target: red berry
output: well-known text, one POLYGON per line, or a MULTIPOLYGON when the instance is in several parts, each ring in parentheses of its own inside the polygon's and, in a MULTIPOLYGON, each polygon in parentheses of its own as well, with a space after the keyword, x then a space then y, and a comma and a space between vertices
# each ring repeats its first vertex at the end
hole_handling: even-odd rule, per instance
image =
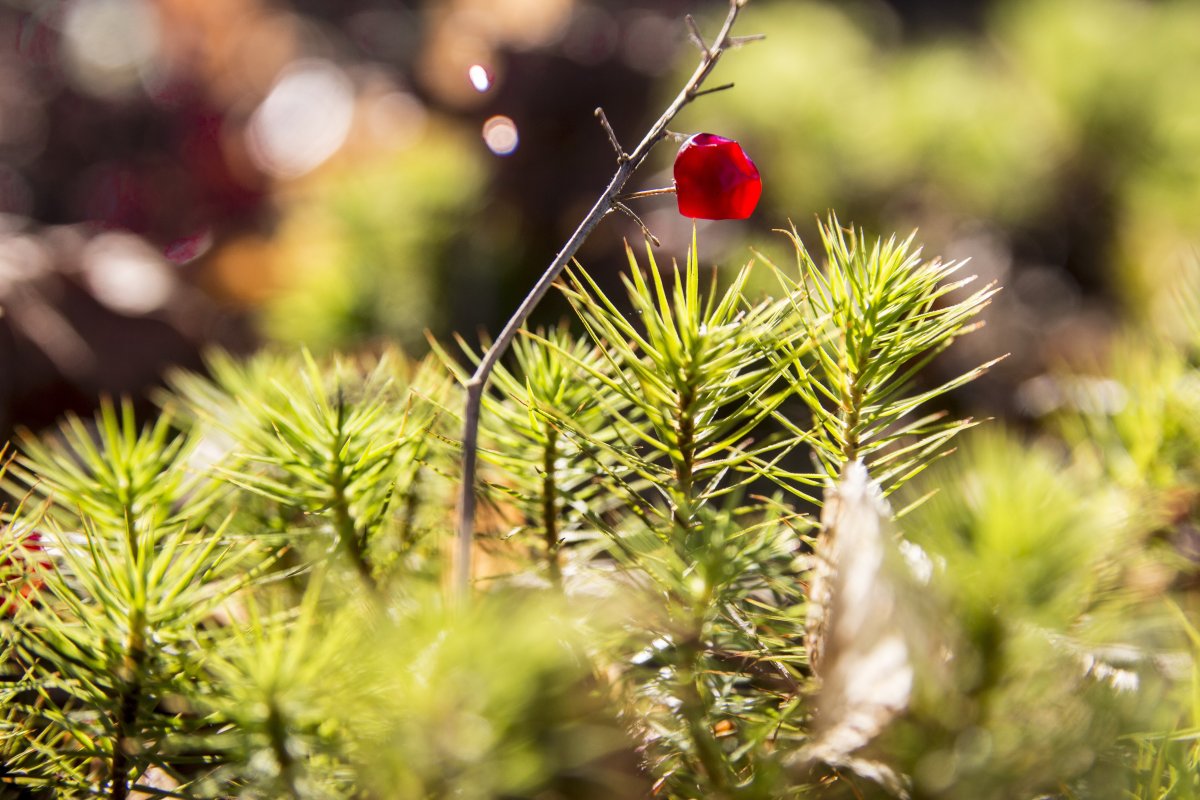
POLYGON ((689 138, 681 147, 674 162, 674 176, 679 212, 685 216, 700 219, 746 219, 753 212, 761 195, 762 185, 758 170, 737 142, 710 133, 699 133, 689 138))

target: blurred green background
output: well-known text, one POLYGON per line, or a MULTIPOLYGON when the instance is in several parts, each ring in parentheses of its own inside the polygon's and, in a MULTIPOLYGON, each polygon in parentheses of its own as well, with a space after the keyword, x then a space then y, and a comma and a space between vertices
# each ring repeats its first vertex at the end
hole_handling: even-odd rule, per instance
MULTIPOLYGON (((0 213, 0 430, 45 424, 66 409, 87 410, 103 393, 144 392, 174 363, 195 367, 209 345, 245 352, 265 342, 304 343, 317 350, 375 348, 386 339, 423 352, 425 333, 495 331, 588 208, 615 165, 592 110, 602 105, 626 146, 632 146, 694 66, 681 17, 692 12, 709 31, 725 9, 723 2, 534 0, 4 0, 0 11, 0 213)), ((727 54, 713 80, 738 84, 689 107, 672 127, 681 132, 711 131, 740 140, 764 174, 764 200, 751 221, 700 223, 702 261, 737 267, 756 249, 785 260, 786 242, 771 230, 794 224, 806 235, 826 209, 882 235, 919 228, 928 253, 973 260, 971 270, 1006 286, 985 328, 953 356, 965 365, 1008 351, 1013 356, 959 399, 971 411, 1011 417, 1043 412, 1037 377, 1064 362, 1086 363, 1102 357, 1111 333, 1129 320, 1171 331, 1164 299, 1193 264, 1200 219, 1200 5, 1190 0, 905 0, 862 2, 752 1, 739 23, 739 33, 766 32, 767 41, 727 54)), ((616 285, 624 238, 641 238, 632 222, 608 220, 579 255, 601 282, 616 285)), ((682 256, 692 230, 668 197, 638 206, 668 255, 682 256)), ((667 143, 635 180, 638 188, 668 185, 674 146, 667 143)), ((566 308, 552 296, 539 315, 556 321, 566 308)))

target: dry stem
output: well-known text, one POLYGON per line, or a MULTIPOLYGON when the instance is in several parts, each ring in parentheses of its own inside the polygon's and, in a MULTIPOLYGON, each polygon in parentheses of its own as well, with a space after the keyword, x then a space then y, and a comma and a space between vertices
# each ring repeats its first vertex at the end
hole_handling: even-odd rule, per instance
POLYGON ((511 317, 499 335, 484 354, 474 373, 466 382, 461 483, 458 511, 457 542, 453 585, 456 596, 463 600, 469 593, 473 544, 479 420, 483 394, 491 372, 533 310, 583 243, 604 217, 618 209, 618 198, 627 182, 644 160, 655 144, 668 135, 667 126, 683 107, 702 94, 700 88, 724 52, 736 44, 729 34, 746 0, 730 0, 730 8, 720 30, 710 45, 703 48, 700 63, 682 89, 632 152, 624 153, 602 112, 596 113, 618 154, 618 168, 605 190, 511 317))

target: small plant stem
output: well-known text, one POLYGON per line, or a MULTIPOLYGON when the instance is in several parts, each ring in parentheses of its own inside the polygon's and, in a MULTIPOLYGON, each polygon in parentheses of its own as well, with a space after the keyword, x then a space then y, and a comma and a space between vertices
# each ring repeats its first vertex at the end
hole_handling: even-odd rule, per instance
POLYGON ((129 793, 129 778, 132 750, 135 745, 134 735, 142 692, 141 674, 145 656, 145 635, 144 626, 145 618, 141 612, 133 611, 130 615, 130 632, 126 644, 124 660, 118 675, 125 685, 121 688, 114 732, 113 750, 110 772, 110 800, 126 800, 129 793))
POLYGON ((731 83, 725 84, 710 88, 695 91, 692 95, 693 99, 706 95, 728 90, 734 88, 735 84, 731 83))
POLYGON ((677 427, 680 458, 674 465, 676 482, 679 498, 675 512, 675 520, 685 538, 689 534, 694 505, 693 490, 694 483, 695 423, 692 414, 692 406, 694 402, 693 392, 689 389, 680 393, 678 407, 677 427))
POLYGON ((848 406, 845 410, 844 422, 845 440, 843 450, 844 459, 848 463, 857 459, 860 443, 856 429, 859 423, 863 402, 863 393, 856 374, 850 386, 850 394, 848 406))
POLYGON ((711 783, 711 788, 717 792, 716 797, 729 798, 736 781, 724 752, 709 726, 708 717, 708 703, 698 685, 702 672, 702 662, 705 650, 698 636, 681 645, 679 653, 681 662, 677 674, 680 692, 681 709, 696 756, 711 783))
POLYGON ((709 49, 704 40, 703 35, 698 26, 694 18, 690 13, 685 16, 685 22, 689 30, 689 39, 705 54, 709 54, 709 49))
POLYGON ((375 587, 370 565, 363 550, 359 537, 357 528, 349 512, 348 501, 341 480, 340 469, 332 484, 334 491, 333 509, 335 530, 340 544, 349 556, 354 566, 367 585, 375 587))
MULTIPOLYGON (((709 704, 699 687, 706 648, 703 643, 705 615, 712 601, 710 590, 693 607, 693 631, 679 649, 678 679, 682 712, 695 753, 718 797, 727 798, 734 782, 725 754, 713 734, 708 721, 709 704)), ((678 497, 673 519, 684 542, 690 536, 694 506, 695 426, 692 407, 695 401, 694 390, 690 386, 679 391, 676 412, 676 424, 680 457, 674 464, 675 478, 678 497)))
POLYGON ((349 556, 353 564, 366 584, 373 589, 377 588, 372 575, 371 566, 364 551, 363 543, 359 537, 359 532, 350 512, 350 503, 347 491, 345 468, 340 455, 346 443, 344 403, 339 389, 336 424, 336 432, 330 465, 329 484, 333 492, 331 505, 334 516, 334 528, 340 545, 349 556))
POLYGON ((557 440, 557 430, 548 425, 546 434, 547 438, 543 458, 542 514, 547 566, 550 580, 556 586, 561 585, 562 577, 559 556, 561 547, 557 525, 557 488, 555 466, 558 457, 557 440))
POLYGON ((727 47, 732 28, 746 0, 730 0, 729 11, 711 46, 705 48, 697 67, 682 89, 625 160, 618 158, 618 167, 607 187, 511 317, 498 336, 484 354, 475 371, 465 383, 466 392, 462 444, 462 471, 458 511, 457 544, 454 565, 453 590, 460 599, 466 599, 470 588, 476 490, 479 422, 483 395, 489 378, 496 364, 508 349, 517 332, 588 237, 605 217, 612 212, 625 185, 653 148, 666 135, 667 127, 683 107, 695 99, 697 91, 709 75, 727 47))
POLYGON ((295 760, 288 749, 287 740, 287 726, 282 714, 279 709, 277 703, 272 700, 269 704, 266 725, 272 751, 276 759, 282 781, 287 790, 290 797, 298 799, 301 795, 298 789, 296 779, 296 767, 295 760))
POLYGON ((421 461, 425 456, 425 449, 422 445, 414 454, 413 460, 417 465, 412 474, 411 480, 407 481, 407 489, 403 498, 403 509, 400 522, 398 537, 402 550, 406 551, 413 545, 419 505, 419 498, 424 471, 421 466, 421 461))

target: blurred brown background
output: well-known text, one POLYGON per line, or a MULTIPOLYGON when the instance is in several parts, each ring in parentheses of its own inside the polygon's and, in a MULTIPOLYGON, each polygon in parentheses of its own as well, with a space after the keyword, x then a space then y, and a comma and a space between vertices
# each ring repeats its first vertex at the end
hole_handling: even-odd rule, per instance
MULTIPOLYGON (((368 347, 387 338, 421 353, 424 332, 496 330, 593 201, 615 164, 591 110, 602 105, 622 139, 633 144, 695 64, 681 17, 692 12, 709 31, 725 8, 724 2, 535 0, 345 0, 3 0, 0 23, 0 431, 47 424, 66 409, 87 410, 102 394, 144 394, 173 363, 198 368, 205 347, 249 350, 265 342, 304 343, 315 349, 368 347)), ((1200 3, 1177 0, 1040 0, 848 2, 753 1, 739 22, 739 33, 767 32, 768 41, 729 54, 715 77, 738 88, 704 99, 677 120, 679 131, 709 130, 741 140, 764 174, 764 200, 753 220, 702 225, 702 260, 730 264, 746 260, 751 246, 786 263, 784 240, 769 231, 793 220, 804 234, 827 208, 880 234, 919 228, 931 254, 973 258, 973 270, 1008 287, 982 335, 960 357, 973 363, 1002 351, 1015 355, 961 401, 984 412, 1009 415, 1040 411, 1036 377, 1061 360, 1094 358, 1112 329, 1127 320, 1165 321, 1159 308, 1175 274, 1188 268, 1200 219, 1200 3)), ((581 260, 610 287, 623 263, 622 238, 641 239, 632 223, 610 219, 581 252, 581 260)), ((668 197, 640 207, 668 255, 681 255, 692 230, 668 197)), ((641 188, 669 184, 670 144, 636 180, 641 188)), ((556 320, 565 309, 550 297, 540 319, 556 320)))

